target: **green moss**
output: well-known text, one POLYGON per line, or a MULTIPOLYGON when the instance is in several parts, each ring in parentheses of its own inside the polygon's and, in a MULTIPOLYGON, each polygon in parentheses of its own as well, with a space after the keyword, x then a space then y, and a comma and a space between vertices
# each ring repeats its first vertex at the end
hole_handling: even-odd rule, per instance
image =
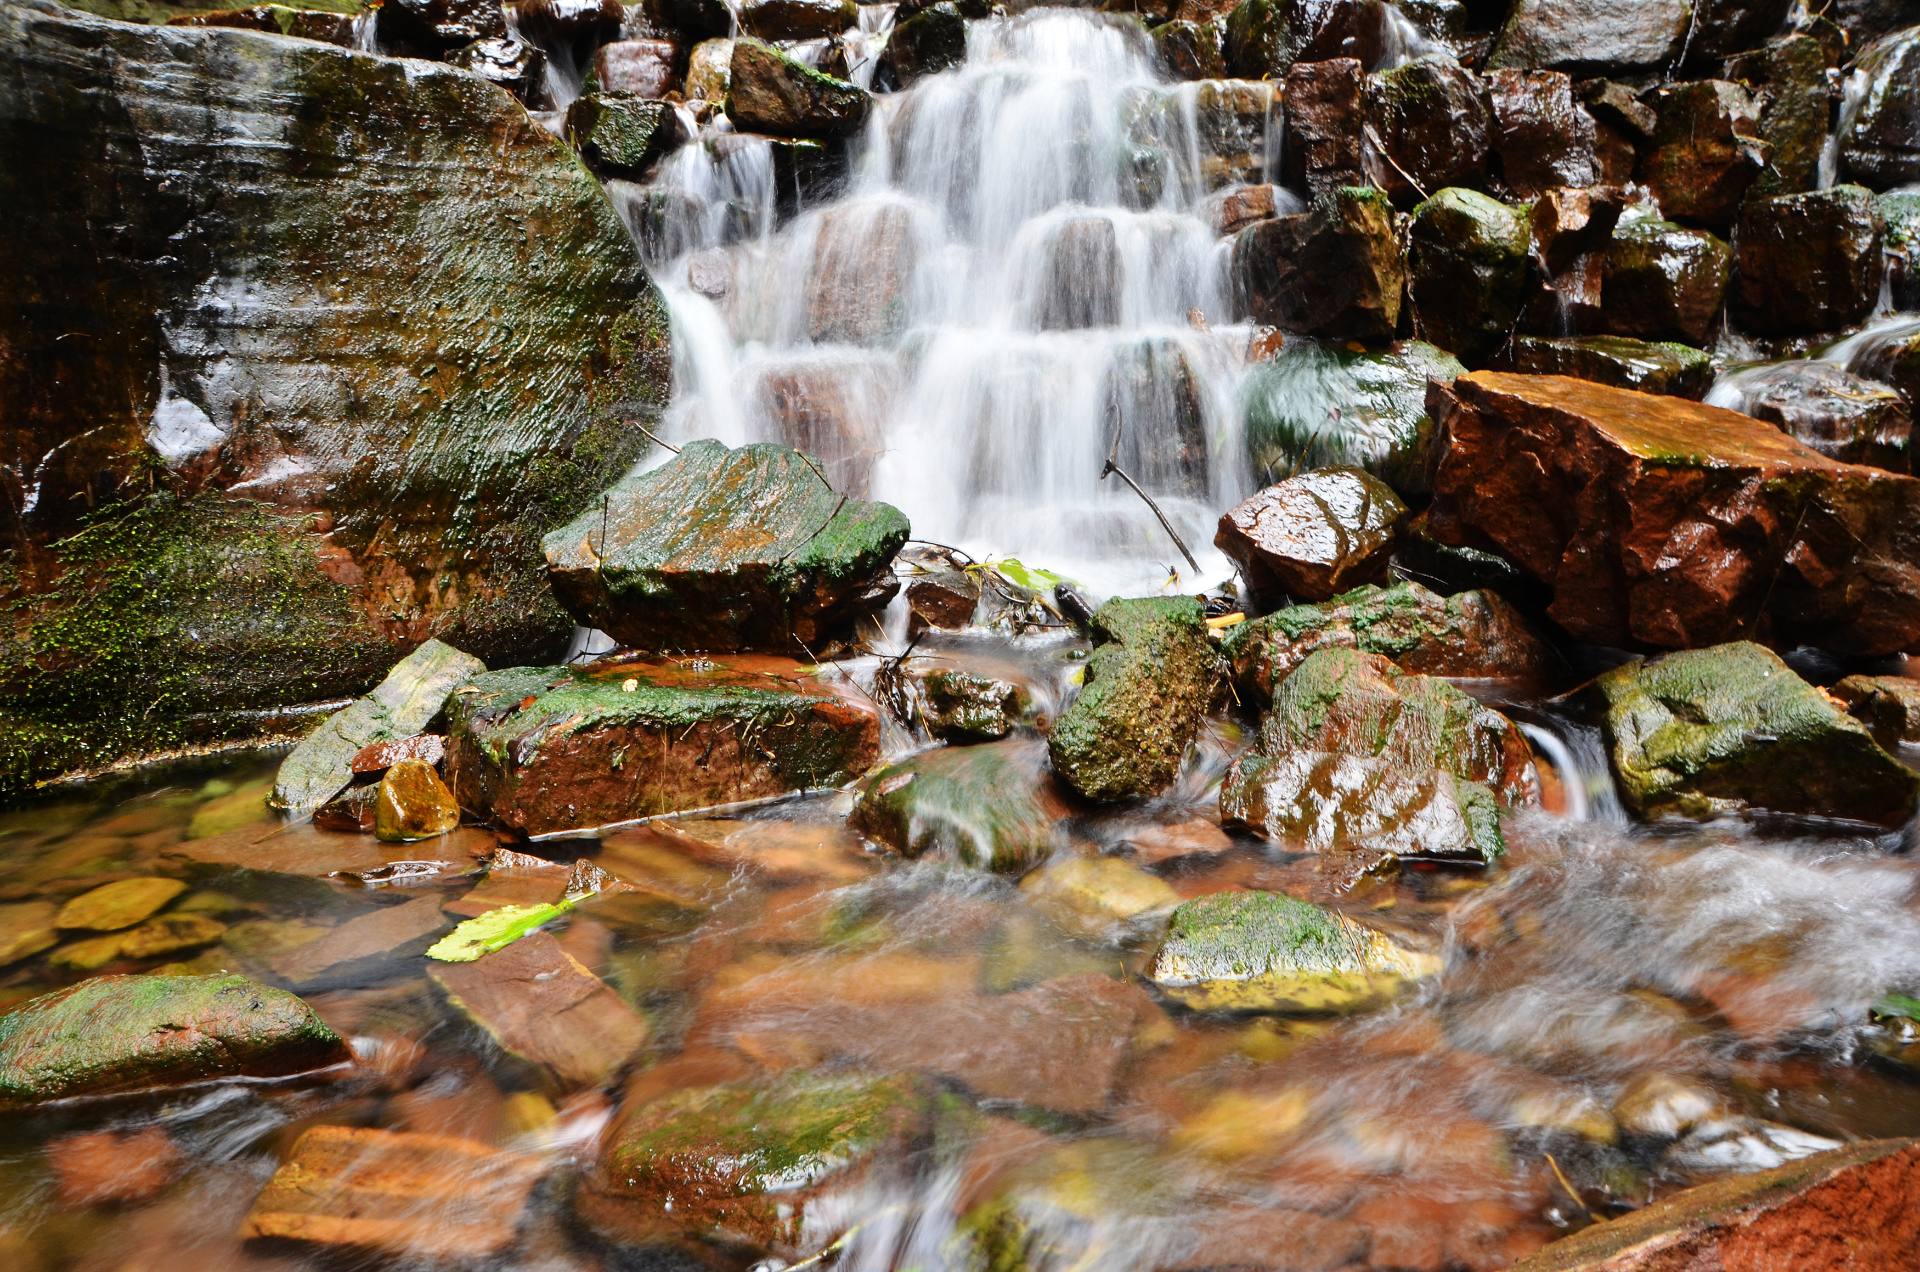
POLYGON ((882 769, 867 778, 850 822, 855 828, 904 855, 942 857, 977 869, 1020 873, 1050 855, 1062 836, 1057 812, 1042 798, 1037 746, 1016 742, 938 748, 882 769))

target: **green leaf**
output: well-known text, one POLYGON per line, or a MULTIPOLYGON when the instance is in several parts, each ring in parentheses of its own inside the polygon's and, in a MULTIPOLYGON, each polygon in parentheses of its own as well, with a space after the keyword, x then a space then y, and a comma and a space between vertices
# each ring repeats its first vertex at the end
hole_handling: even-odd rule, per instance
POLYGON ((1882 1018, 1901 1018, 1920 1022, 1920 999, 1897 993, 1888 992, 1870 1008, 1871 1013, 1882 1018))
POLYGON ((556 903, 502 906, 461 922, 447 935, 427 950, 427 956, 440 961, 456 963, 473 962, 534 932, 573 909, 579 899, 564 899, 556 903))
POLYGON ((1013 556, 987 561, 984 568, 991 569, 1014 586, 1048 597, 1054 587, 1067 581, 1063 576, 1044 569, 1028 566, 1013 556))

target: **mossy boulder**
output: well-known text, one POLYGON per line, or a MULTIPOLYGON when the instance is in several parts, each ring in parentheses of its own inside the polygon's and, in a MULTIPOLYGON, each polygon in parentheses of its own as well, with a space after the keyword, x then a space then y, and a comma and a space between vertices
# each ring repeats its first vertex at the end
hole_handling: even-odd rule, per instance
POLYGON ((905 516, 888 504, 853 499, 834 489, 807 455, 781 446, 757 443, 736 449, 705 439, 689 443, 668 463, 650 470, 639 466, 573 522, 547 536, 545 546, 554 591, 580 622, 607 632, 626 645, 638 649, 732 651, 757 648, 813 653, 844 635, 857 617, 882 605, 895 588, 889 566, 910 532, 905 516))
POLYGON ((1483 362, 1506 343, 1517 322, 1526 292, 1531 234, 1526 216, 1510 207, 1474 190, 1448 187, 1414 208, 1408 234, 1408 299, 1417 333, 1468 362, 1483 362))
POLYGON ((1697 400, 1704 398, 1717 376, 1711 356, 1706 351, 1670 341, 1648 341, 1620 336, 1582 336, 1559 338, 1520 336, 1514 340, 1507 363, 1513 370, 1527 373, 1569 376, 1627 389, 1697 400))
POLYGON ((1883 193, 1876 198, 1876 210, 1884 226, 1883 241, 1891 298, 1896 309, 1907 310, 1920 309, 1920 189, 1903 189, 1883 193))
POLYGON ((882 58, 897 84, 903 87, 922 77, 940 72, 958 64, 965 59, 967 36, 966 20, 957 5, 943 1, 923 8, 896 24, 888 37, 882 58))
POLYGON ((568 109, 565 122, 566 136, 593 170, 609 177, 639 178, 654 161, 686 140, 685 128, 671 103, 623 94, 592 92, 580 95, 568 109))
POLYGON ((1245 891, 1210 894, 1182 904, 1173 912, 1166 935, 1151 961, 1146 977, 1166 996, 1196 1011, 1304 1013, 1343 1013, 1380 1005, 1414 982, 1439 972, 1442 961, 1338 912, 1273 892, 1245 891))
POLYGON ((932 856, 975 868, 1017 874, 1046 858, 1061 844, 1062 806, 1050 793, 1039 746, 1026 741, 937 748, 881 769, 866 780, 850 820, 853 828, 906 857, 932 856))
POLYGON ((845 784, 878 760, 879 718, 868 704, 825 687, 793 665, 736 670, 722 664, 614 660, 582 667, 524 667, 478 675, 455 693, 448 707, 447 774, 462 807, 486 813, 503 826, 529 835, 609 824, 664 813, 845 784))
POLYGON ((863 127, 872 105, 869 94, 849 82, 813 69, 762 40, 742 37, 732 43, 726 108, 727 115, 740 129, 783 137, 828 139, 855 135, 863 127))
POLYGON ((1096 803, 1147 798, 1171 786, 1213 695, 1218 669, 1198 600, 1180 597, 1110 600, 1093 615, 1090 626, 1097 646, 1086 665, 1082 691, 1054 725, 1047 744, 1053 769, 1069 787, 1096 803))
POLYGON ((1732 255, 1725 242, 1704 230, 1688 229, 1672 223, 1643 217, 1621 220, 1606 253, 1601 310, 1610 333, 1654 341, 1672 341, 1697 347, 1711 344, 1730 275, 1732 255))
POLYGON ((1406 341, 1375 351, 1303 339, 1287 341, 1280 352, 1249 370, 1242 392, 1246 444, 1255 479, 1269 484, 1304 468, 1356 466, 1377 475, 1402 494, 1423 494, 1429 485, 1435 426, 1425 407, 1428 381, 1450 382, 1465 369, 1450 353, 1420 341, 1406 341))
POLYGON ((139 975, 100 977, 33 999, 0 1018, 0 1107, 17 1108, 53 1100, 107 1094, 225 1078, 285 1076, 347 1061, 346 1044, 298 997, 238 975, 183 976, 139 975))
POLYGON ((1773 652, 1752 642, 1736 642, 1626 665, 1601 676, 1594 684, 1602 702, 1613 767, 1624 801, 1641 816, 1705 817, 1749 809, 1840 818, 1897 828, 1911 818, 1920 800, 1920 777, 1881 748, 1864 725, 1843 713, 1825 694, 1799 677, 1773 652))

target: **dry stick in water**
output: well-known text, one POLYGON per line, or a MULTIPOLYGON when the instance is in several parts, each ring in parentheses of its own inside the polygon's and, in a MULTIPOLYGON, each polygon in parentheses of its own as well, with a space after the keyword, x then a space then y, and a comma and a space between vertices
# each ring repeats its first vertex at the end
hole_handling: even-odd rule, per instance
POLYGON ((1172 540, 1196 576, 1200 574, 1200 568, 1194 556, 1154 499, 1126 472, 1116 463, 1121 436, 1117 430, 1108 456, 1100 475, 1102 482, 1110 474, 1116 475, 1145 502, 1172 540))

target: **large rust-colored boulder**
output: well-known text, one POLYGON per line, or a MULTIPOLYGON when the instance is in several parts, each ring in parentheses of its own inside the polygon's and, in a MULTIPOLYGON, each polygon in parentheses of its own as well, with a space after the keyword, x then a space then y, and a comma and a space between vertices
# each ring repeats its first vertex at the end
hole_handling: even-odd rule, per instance
POLYGON ((1552 590, 1551 617, 1579 638, 1619 645, 1684 649, 1757 636, 1870 656, 1920 648, 1920 480, 1827 459, 1760 421, 1718 408, 1560 377, 1481 372, 1429 390, 1449 443, 1436 473, 1430 528, 1444 542, 1495 549, 1552 590))
POLYGON ((1803 1158, 1770 1170, 1720 1179, 1677 1193, 1652 1205, 1564 1238, 1513 1265, 1513 1272, 1647 1272, 1710 1268, 1720 1272, 1769 1272, 1773 1269, 1820 1269, 1824 1272, 1872 1272, 1920 1265, 1920 1140, 1871 1140, 1803 1158))

